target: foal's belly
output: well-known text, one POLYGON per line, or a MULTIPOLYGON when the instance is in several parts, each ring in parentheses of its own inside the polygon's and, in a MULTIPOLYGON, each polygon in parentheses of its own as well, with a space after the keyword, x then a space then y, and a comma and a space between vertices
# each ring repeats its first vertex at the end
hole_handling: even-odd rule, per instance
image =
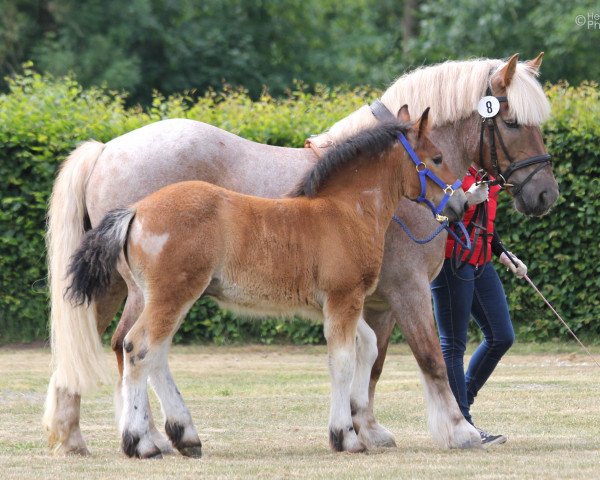
POLYGON ((294 316, 298 316, 319 322, 323 322, 322 304, 316 299, 317 295, 309 295, 300 292, 298 288, 291 286, 285 289, 285 285, 279 284, 277 288, 267 288, 258 278, 256 282, 241 283, 232 282, 221 278, 213 278, 209 286, 205 291, 205 295, 210 296, 223 308, 245 316, 256 317, 283 317, 290 318, 294 316))

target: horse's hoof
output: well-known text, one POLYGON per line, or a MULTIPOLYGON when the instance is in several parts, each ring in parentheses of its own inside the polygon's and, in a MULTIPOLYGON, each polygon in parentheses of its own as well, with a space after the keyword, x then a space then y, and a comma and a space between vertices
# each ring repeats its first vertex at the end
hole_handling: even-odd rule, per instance
POLYGON ((397 447, 394 436, 389 430, 375 422, 372 423, 359 429, 358 430, 358 439, 369 448, 395 448, 397 447))
POLYGON ((180 453, 185 456, 187 457, 194 458, 201 458, 202 454, 202 448, 201 444, 199 445, 195 445, 179 446, 177 447, 180 453))
POLYGON ((466 441, 461 444, 456 448, 461 449, 479 449, 483 448, 482 445, 480 438, 475 440, 473 439, 466 441))
POLYGON ((397 445, 394 439, 395 438, 391 438, 381 442, 378 442, 373 445, 374 447, 383 448, 397 448, 397 445))
POLYGON ((368 449, 367 448, 364 444, 361 443, 358 445, 348 449, 347 451, 350 453, 368 453, 368 449))
POLYGON ((53 449, 53 454, 57 456, 85 456, 90 455, 90 451, 88 449, 85 445, 71 446, 67 446, 64 444, 60 444, 53 449))

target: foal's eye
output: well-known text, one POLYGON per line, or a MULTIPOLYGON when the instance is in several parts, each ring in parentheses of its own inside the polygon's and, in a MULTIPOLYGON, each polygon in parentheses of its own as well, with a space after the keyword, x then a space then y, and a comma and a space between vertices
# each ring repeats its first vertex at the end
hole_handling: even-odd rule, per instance
POLYGON ((509 128, 517 129, 519 126, 518 122, 515 120, 508 120, 504 121, 505 125, 509 128))
POLYGON ((442 162, 442 155, 440 155, 433 157, 432 160, 435 163, 433 164, 440 165, 442 162))

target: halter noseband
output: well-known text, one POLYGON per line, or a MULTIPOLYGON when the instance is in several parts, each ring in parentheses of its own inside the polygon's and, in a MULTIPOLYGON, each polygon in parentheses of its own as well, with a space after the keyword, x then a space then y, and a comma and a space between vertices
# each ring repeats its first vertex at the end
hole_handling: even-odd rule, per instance
MULTIPOLYGON (((490 157, 492 166, 495 171, 496 180, 488 183, 491 185, 498 185, 502 188, 509 186, 513 187, 512 193, 515 197, 520 193, 525 184, 531 180, 536 173, 545 167, 551 164, 551 154, 545 154, 529 157, 521 160, 515 161, 508 151, 498 128, 496 121, 497 112, 493 117, 482 117, 483 119, 480 135, 479 156, 479 164, 483 168, 483 155, 484 135, 486 124, 489 133, 490 149, 490 157), (508 183, 508 179, 516 171, 539 163, 537 168, 526 177, 521 183, 516 185, 508 183), (509 162, 509 165, 503 173, 499 167, 495 140, 496 136, 504 155, 509 162)), ((500 104, 508 101, 506 96, 494 96, 489 85, 485 96, 492 96, 497 99, 500 104)))

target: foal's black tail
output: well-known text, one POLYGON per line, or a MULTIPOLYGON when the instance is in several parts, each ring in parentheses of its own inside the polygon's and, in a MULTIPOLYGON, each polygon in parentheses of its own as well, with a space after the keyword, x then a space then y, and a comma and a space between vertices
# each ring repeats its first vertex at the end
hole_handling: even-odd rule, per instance
POLYGON ((110 284, 119 256, 125 245, 127 238, 130 224, 135 214, 134 210, 123 208, 109 211, 97 227, 87 232, 84 236, 82 242, 71 258, 67 274, 73 280, 65 292, 65 297, 75 305, 89 304, 92 300, 105 292, 110 284))

